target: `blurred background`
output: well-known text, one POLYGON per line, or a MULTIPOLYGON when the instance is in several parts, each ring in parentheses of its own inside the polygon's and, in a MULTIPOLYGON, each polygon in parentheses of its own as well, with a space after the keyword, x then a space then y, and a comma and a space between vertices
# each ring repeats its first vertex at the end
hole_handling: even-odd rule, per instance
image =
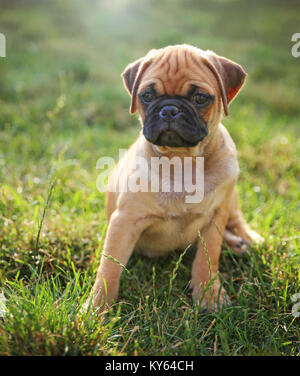
MULTIPOLYGON (((17 148, 6 149, 8 141, 17 142, 10 139, 11 132, 16 133, 19 141, 19 160, 27 159, 26 151, 30 149, 30 159, 37 157, 44 158, 47 153, 57 152, 67 142, 82 142, 80 149, 85 148, 84 139, 92 133, 95 150, 103 146, 96 133, 105 130, 122 130, 138 123, 128 115, 129 98, 122 85, 120 74, 128 63, 144 55, 150 48, 159 48, 169 44, 188 43, 204 49, 210 49, 243 65, 249 76, 246 85, 237 102, 232 105, 231 112, 234 116, 237 106, 255 110, 255 113, 269 113, 276 117, 299 117, 300 78, 299 69, 300 60, 291 56, 291 37, 300 27, 299 17, 300 1, 289 1, 185 0, 151 0, 147 1, 129 0, 89 0, 85 1, 67 0, 0 0, 0 32, 6 36, 7 57, 0 60, 0 92, 1 108, 0 117, 1 141, 7 157, 17 148), (57 151, 48 149, 53 141, 57 151)), ((285 130, 289 122, 284 120, 273 126, 285 130)), ((106 140, 109 146, 114 140, 106 140)), ((264 124, 252 125, 261 128, 264 124)), ((127 131, 121 134, 127 138, 127 131)))

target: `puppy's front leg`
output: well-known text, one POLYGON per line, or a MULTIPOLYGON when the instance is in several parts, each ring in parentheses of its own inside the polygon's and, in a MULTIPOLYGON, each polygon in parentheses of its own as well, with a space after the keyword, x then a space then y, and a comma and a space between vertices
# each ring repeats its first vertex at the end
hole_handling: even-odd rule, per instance
POLYGON ((116 210, 111 216, 104 245, 101 261, 97 274, 96 280, 92 292, 92 303, 95 308, 100 308, 100 311, 110 306, 112 300, 117 298, 118 294, 120 277, 123 269, 120 264, 126 266, 136 243, 141 233, 147 226, 149 219, 133 217, 130 213, 123 211, 116 210))
POLYGON ((218 277, 219 259, 223 237, 229 214, 228 205, 224 205, 215 212, 211 222, 201 231, 201 239, 199 237, 196 256, 192 266, 192 274, 191 285, 193 292, 193 299, 197 304, 202 297, 201 306, 215 311, 219 309, 222 305, 230 303, 229 299, 224 288, 220 288, 220 282, 218 277))

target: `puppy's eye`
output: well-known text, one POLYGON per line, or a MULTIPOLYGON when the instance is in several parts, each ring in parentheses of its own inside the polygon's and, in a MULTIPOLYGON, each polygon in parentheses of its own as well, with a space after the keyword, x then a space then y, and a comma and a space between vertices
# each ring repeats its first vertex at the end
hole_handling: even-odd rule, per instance
POLYGON ((209 96, 206 94, 200 93, 196 93, 195 95, 194 93, 192 100, 193 98, 193 100, 197 105, 201 105, 202 106, 207 104, 209 100, 209 96))
POLYGON ((150 92, 147 92, 143 93, 141 97, 142 97, 142 99, 145 103, 149 103, 154 99, 154 95, 153 93, 149 91, 150 92))

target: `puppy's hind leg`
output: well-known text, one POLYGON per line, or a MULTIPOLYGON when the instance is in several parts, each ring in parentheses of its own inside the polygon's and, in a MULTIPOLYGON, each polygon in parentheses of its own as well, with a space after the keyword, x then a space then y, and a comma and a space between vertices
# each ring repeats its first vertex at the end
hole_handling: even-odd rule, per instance
POLYGON ((237 193, 236 188, 232 192, 230 211, 229 217, 224 234, 224 239, 231 248, 238 253, 242 253, 246 251, 251 243, 259 244, 265 240, 261 236, 250 228, 248 224, 247 224, 239 207, 238 201, 238 197, 237 193))

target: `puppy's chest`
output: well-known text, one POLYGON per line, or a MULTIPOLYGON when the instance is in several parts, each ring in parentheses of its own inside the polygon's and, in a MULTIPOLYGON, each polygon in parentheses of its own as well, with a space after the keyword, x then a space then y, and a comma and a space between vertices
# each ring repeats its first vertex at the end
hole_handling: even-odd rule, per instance
POLYGON ((207 222, 207 217, 199 215, 187 214, 179 216, 175 215, 170 215, 161 218, 157 218, 153 223, 141 236, 137 244, 136 249, 150 256, 157 256, 165 254, 167 252, 177 249, 184 249, 189 245, 194 243, 197 237, 198 232, 207 222))
POLYGON ((220 205, 224 199, 227 185, 227 181, 224 181, 223 184, 213 184, 211 179, 207 178, 205 183, 202 188, 192 194, 185 191, 181 192, 175 192, 165 193, 163 192, 157 193, 156 199, 161 209, 164 213, 166 220, 174 219, 180 222, 189 223, 195 221, 197 221, 202 218, 206 218, 210 219, 214 212, 220 205), (194 202, 190 203, 186 200, 193 197, 194 202))
POLYGON ((157 193, 156 199, 160 209, 155 220, 152 224, 142 235, 137 244, 137 249, 151 256, 160 255, 175 249, 182 249, 195 242, 199 231, 208 224, 212 217, 215 210, 223 199, 222 195, 218 193, 212 192, 200 203, 196 204, 186 204, 184 200, 184 195, 174 194, 157 193))
POLYGON ((198 186, 196 190, 192 191, 183 189, 180 193, 173 190, 169 192, 158 192, 154 194, 154 199, 156 204, 159 208, 159 210, 168 221, 171 218, 179 220, 186 217, 191 219, 196 217, 209 216, 220 204, 224 198, 224 187, 227 185, 225 180, 222 184, 218 184, 210 178, 208 176, 201 187, 198 186))

